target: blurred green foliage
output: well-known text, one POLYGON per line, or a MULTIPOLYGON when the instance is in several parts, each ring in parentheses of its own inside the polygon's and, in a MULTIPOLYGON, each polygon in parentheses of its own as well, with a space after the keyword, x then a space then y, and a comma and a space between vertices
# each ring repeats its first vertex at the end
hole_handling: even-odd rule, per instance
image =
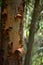
MULTIPOLYGON (((37 32, 35 33, 35 36, 34 36, 34 44, 33 44, 33 49, 32 49, 32 65, 43 65, 43 52, 41 50, 38 56, 38 54, 39 51, 37 51, 38 49, 43 44, 43 10, 40 12, 40 15, 39 15, 40 16, 38 21, 39 23, 38 23, 39 28, 38 28, 37 32), (37 52, 36 51, 37 51, 37 52), (41 55, 42 54, 42 55, 41 55)), ((33 7, 34 8, 34 0, 30 0, 30 2, 26 3, 25 8, 24 8, 25 10, 24 10, 24 39, 26 39, 26 41, 29 41, 27 40, 29 36, 29 29, 30 29, 31 20, 32 20, 33 7)), ((40 0, 40 3, 42 6, 43 0, 40 0)), ((25 44, 26 44, 26 42, 24 42, 25 43, 24 46, 26 47, 25 44)), ((43 46, 42 46, 43 47, 43 46)))
POLYGON ((0 7, 2 4, 2 0, 0 0, 0 7))

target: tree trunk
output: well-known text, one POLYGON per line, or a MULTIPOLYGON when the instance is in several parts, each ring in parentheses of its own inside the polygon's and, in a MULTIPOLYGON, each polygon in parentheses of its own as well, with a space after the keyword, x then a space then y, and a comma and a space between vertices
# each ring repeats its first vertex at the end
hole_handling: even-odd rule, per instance
POLYGON ((27 47, 27 53, 26 53, 24 65, 31 65, 31 60, 32 52, 32 48, 34 41, 34 37, 36 29, 36 23, 38 23, 38 20, 40 12, 40 0, 35 0, 34 8, 33 12, 32 19, 30 26, 30 30, 28 31, 30 31, 28 40, 27 47))
POLYGON ((22 29, 21 28, 22 27, 20 23, 24 24, 22 22, 23 19, 23 1, 22 0, 12 0, 12 1, 2 0, 2 13, 1 13, 1 17, 2 17, 1 23, 2 25, 1 25, 1 49, 0 49, 0 55, 1 55, 0 57, 1 57, 1 62, 0 63, 1 65, 5 65, 5 63, 7 63, 6 59, 7 59, 8 56, 8 44, 11 44, 11 42, 13 42, 13 50, 12 50, 12 54, 17 49, 19 48, 20 43, 19 40, 22 42, 21 40, 22 40, 22 34, 19 34, 19 30, 21 32, 22 29), (6 1, 7 1, 7 2, 6 1), (19 15, 18 14, 19 14, 19 15), (20 15, 20 16, 19 16, 20 15))

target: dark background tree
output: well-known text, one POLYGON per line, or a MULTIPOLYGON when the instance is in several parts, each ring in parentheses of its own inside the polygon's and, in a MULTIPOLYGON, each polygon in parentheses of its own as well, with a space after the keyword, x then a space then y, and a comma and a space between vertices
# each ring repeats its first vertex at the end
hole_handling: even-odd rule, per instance
POLYGON ((27 53, 26 53, 24 65, 31 65, 31 60, 32 52, 32 48, 34 41, 34 36, 37 29, 38 18, 39 18, 41 8, 40 5, 40 0, 35 0, 34 8, 32 18, 29 31, 29 36, 27 46, 27 53))

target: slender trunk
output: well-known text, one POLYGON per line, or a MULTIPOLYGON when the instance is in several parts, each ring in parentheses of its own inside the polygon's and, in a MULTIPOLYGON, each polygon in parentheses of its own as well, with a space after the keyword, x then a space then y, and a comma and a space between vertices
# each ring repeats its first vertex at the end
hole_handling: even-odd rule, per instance
POLYGON ((28 40, 29 38, 29 40, 27 44, 27 51, 25 59, 25 61, 24 65, 31 65, 31 60, 32 52, 32 48, 34 40, 34 37, 36 29, 36 24, 38 21, 39 16, 40 12, 40 0, 35 0, 34 8, 33 12, 32 19, 30 26, 30 30, 28 31, 30 31, 29 36, 28 40))

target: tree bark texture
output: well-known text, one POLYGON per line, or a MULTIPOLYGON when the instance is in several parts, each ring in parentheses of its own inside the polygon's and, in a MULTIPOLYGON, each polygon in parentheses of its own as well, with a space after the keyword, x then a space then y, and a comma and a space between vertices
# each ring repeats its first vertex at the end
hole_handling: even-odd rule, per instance
MULTIPOLYGON (((20 42, 19 41, 23 42, 21 40, 22 40, 22 33, 19 32, 22 32, 21 30, 22 30, 22 27, 21 24, 23 24, 22 20, 23 20, 23 1, 22 0, 2 0, 2 10, 1 11, 3 12, 1 13, 1 33, 0 34, 1 34, 1 47, 0 47, 0 58, 1 58, 0 63, 1 65, 7 65, 7 63, 9 63, 9 61, 6 61, 8 56, 8 44, 11 44, 13 42, 13 49, 12 49, 12 53, 14 53, 14 51, 19 48, 20 42), (18 14, 20 14, 18 15, 18 14), (19 16, 20 15, 20 16, 19 16)), ((13 60, 11 59, 11 60, 13 60)))

